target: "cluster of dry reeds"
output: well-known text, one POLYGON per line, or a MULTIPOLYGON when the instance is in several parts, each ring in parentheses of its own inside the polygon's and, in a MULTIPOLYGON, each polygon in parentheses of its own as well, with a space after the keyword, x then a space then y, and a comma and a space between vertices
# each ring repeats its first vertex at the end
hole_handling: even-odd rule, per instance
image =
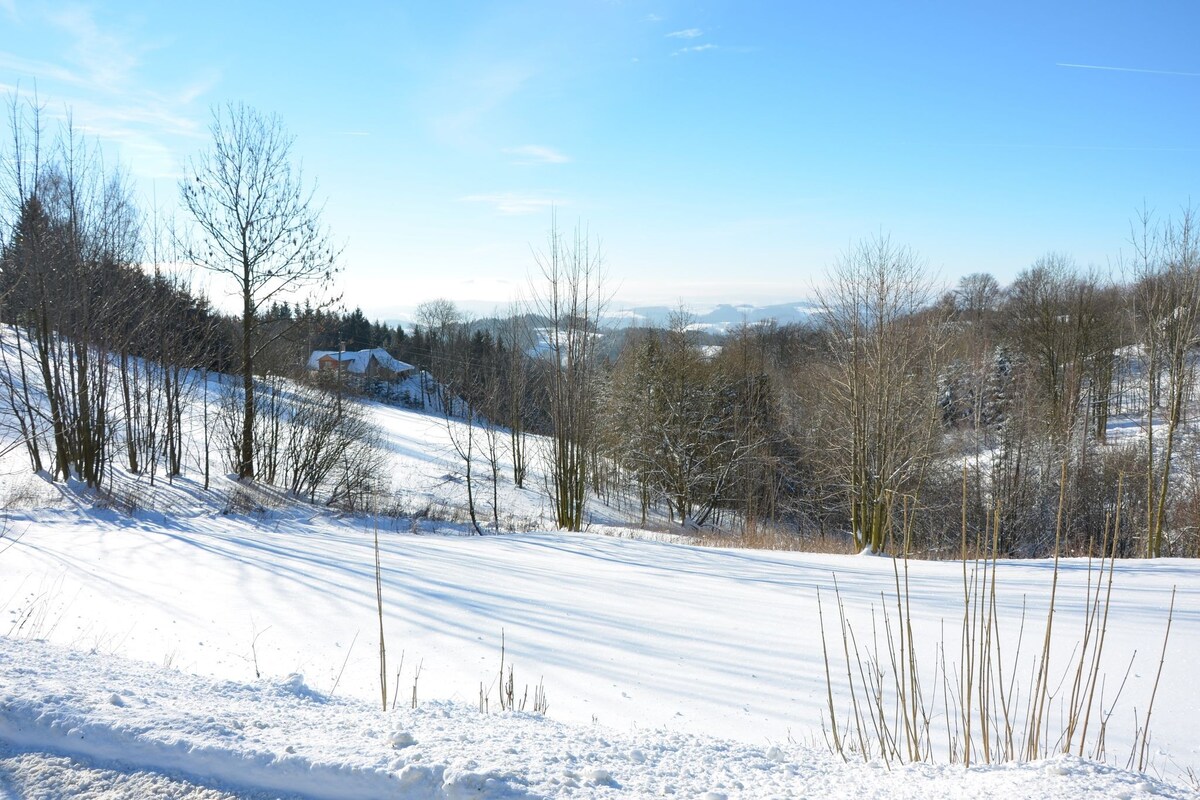
MULTIPOLYGON (((533 695, 530 699, 530 688, 527 684, 520 699, 516 697, 514 667, 511 663, 506 664, 505 636, 502 629, 500 666, 497 679, 499 710, 504 711, 525 711, 527 707, 532 713, 544 716, 548 709, 548 702, 542 678, 533 689, 533 695)), ((491 689, 481 682, 479 689, 479 712, 490 713, 491 689)))
MULTIPOLYGON (((995 509, 978 541, 969 541, 965 499, 961 543, 962 579, 961 632, 958 643, 919 641, 914 632, 907 542, 914 512, 904 503, 902 520, 903 552, 894 562, 894 595, 881 592, 881 611, 872 611, 870 637, 866 640, 847 614, 835 576, 833 585, 839 619, 832 636, 827 636, 823 610, 818 597, 827 692, 827 726, 823 727, 829 748, 844 758, 880 759, 886 764, 945 759, 966 765, 1035 760, 1060 752, 1106 760, 1108 731, 1114 709, 1132 669, 1133 659, 1109 697, 1101 667, 1111 603, 1120 505, 1108 517, 1096 554, 1088 556, 1083 629, 1066 663, 1053 661, 1055 639, 1064 635, 1054 627, 1059 588, 1062 505, 1061 499, 1050 592, 1040 647, 1031 657, 1022 658, 1027 619, 1023 608, 1014 637, 1002 635, 1005 624, 996 598, 1000 572, 997 560, 1000 512, 995 509), (947 654, 957 648, 957 660, 947 654)), ((1126 766, 1141 771, 1149 767, 1150 721, 1174 611, 1173 589, 1154 687, 1143 715, 1133 714, 1134 736, 1126 766)))

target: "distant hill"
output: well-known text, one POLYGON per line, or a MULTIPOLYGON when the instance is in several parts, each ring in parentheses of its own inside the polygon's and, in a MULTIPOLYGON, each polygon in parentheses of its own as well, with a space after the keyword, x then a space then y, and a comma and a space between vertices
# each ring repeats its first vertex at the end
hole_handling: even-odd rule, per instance
MULTIPOLYGON (((727 332, 743 322, 754 323, 775 320, 779 325, 810 321, 818 314, 819 306, 815 301, 799 300, 794 302, 762 306, 723 303, 715 305, 684 306, 694 319, 694 328, 719 335, 727 332)), ((679 310, 678 306, 659 305, 631 306, 613 302, 606 311, 602 321, 606 327, 666 327, 672 314, 679 310)), ((487 309, 466 304, 460 307, 465 311, 475 327, 484 327, 497 318, 487 309)), ((384 321, 392 325, 400 325, 410 332, 415 321, 410 308, 389 316, 384 321)), ((548 323, 536 315, 529 315, 536 325, 543 326, 548 323)))
MULTIPOLYGON (((793 302, 764 306, 757 306, 746 304, 719 304, 714 306, 684 307, 693 316, 693 327, 713 333, 724 333, 742 323, 755 323, 773 320, 780 324, 804 322, 811 320, 819 311, 816 302, 802 300, 793 302)), ((665 326, 679 307, 665 306, 639 306, 610 309, 605 320, 609 325, 658 327, 665 326)))

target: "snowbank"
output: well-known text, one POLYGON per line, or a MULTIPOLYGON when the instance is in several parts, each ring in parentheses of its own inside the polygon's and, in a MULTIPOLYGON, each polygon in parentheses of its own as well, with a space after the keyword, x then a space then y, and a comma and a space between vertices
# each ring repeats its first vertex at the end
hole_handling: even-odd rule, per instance
POLYGON ((423 798, 630 797, 759 798, 779 797, 910 798, 975 797, 1075 798, 1081 796, 1185 798, 1193 794, 1141 776, 1067 756, 1021 766, 970 769, 918 765, 887 771, 879 764, 845 764, 825 752, 794 744, 752 745, 659 730, 616 732, 599 726, 577 727, 518 712, 486 716, 462 704, 436 702, 385 712, 357 700, 322 697, 296 676, 250 684, 210 680, 100 654, 86 654, 35 642, 0 638, 0 738, 9 748, 0 752, 0 786, 24 797, 24 781, 74 774, 79 791, 117 790, 108 797, 134 797, 148 787, 170 785, 193 796, 243 796, 254 792, 333 800, 388 797, 423 798), (90 786, 78 786, 79 770, 87 773, 90 786))

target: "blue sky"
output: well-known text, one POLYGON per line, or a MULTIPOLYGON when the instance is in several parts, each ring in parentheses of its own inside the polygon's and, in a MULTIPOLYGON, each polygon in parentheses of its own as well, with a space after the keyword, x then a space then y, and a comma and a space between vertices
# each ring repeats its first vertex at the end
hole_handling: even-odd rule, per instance
POLYGON ((1200 51, 1195 46, 1200 10, 1194 3, 823 3, 550 1, 402 3, 105 2, 77 4, 0 0, 0 91, 36 92, 53 115, 65 109, 135 176, 145 203, 174 209, 183 159, 205 147, 211 106, 238 100, 279 115, 296 138, 296 153, 326 199, 325 219, 345 246, 346 301, 378 317, 434 296, 500 306, 522 288, 556 207, 561 224, 583 223, 601 241, 616 298, 629 303, 780 302, 810 297, 827 267, 855 240, 883 232, 918 251, 948 284, 967 272, 991 271, 1004 283, 1049 250, 1104 268, 1115 264, 1142 203, 1166 215, 1189 203, 1200 172, 1200 51))

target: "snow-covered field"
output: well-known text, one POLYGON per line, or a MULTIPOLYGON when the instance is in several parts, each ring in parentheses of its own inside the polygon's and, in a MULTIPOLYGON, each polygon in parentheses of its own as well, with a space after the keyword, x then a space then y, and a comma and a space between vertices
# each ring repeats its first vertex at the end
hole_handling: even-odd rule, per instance
MULTIPOLYGON (((0 713, 0 797, 468 797, 578 796, 615 797, 959 797, 1196 796, 1194 772, 1200 765, 1200 694, 1193 685, 1200 654, 1200 565, 1178 560, 1118 562, 1105 647, 1105 710, 1134 659, 1105 736, 1111 767, 1070 757, 984 768, 843 763, 824 748, 825 676, 817 602, 819 589, 829 618, 834 575, 848 614, 861 632, 894 586, 893 563, 884 558, 697 548, 603 525, 582 534, 531 530, 495 536, 466 536, 462 525, 384 517, 378 522, 390 710, 380 711, 379 627, 374 574, 374 521, 288 504, 256 513, 228 514, 188 476, 171 487, 123 484, 138 511, 97 510, 83 491, 48 484, 10 459, 2 494, 9 508, 0 549, 0 713), (1171 636, 1153 710, 1150 775, 1122 772, 1154 686, 1172 586, 1178 588, 1171 636), (504 664, 513 666, 517 701, 542 682, 549 714, 498 712, 502 635, 504 664)), ((461 504, 462 486, 441 419, 377 405, 373 412, 385 432, 394 485, 412 506, 461 504)), ((962 567, 954 563, 912 563, 911 604, 921 659, 931 665, 943 642, 953 662, 961 617, 962 567)), ((1052 569, 1047 561, 1003 562, 998 597, 1006 637, 1015 637, 1025 609, 1023 673, 1040 642, 1052 569)), ((1087 564, 1068 560, 1060 573, 1051 707, 1062 704, 1061 678, 1084 629, 1087 564)), ((537 520, 546 504, 535 479, 524 491, 503 484, 501 505, 511 520, 537 520)))

